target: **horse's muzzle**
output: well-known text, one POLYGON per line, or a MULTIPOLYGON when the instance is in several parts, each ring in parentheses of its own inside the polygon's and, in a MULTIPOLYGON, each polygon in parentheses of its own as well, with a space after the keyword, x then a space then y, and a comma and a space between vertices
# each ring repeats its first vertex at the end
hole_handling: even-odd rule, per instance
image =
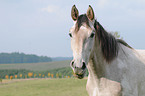
POLYGON ((76 67, 76 64, 75 66, 74 61, 72 61, 70 65, 72 68, 74 72, 74 76, 80 79, 82 79, 85 75, 86 69, 86 65, 83 61, 82 63, 82 67, 76 67))

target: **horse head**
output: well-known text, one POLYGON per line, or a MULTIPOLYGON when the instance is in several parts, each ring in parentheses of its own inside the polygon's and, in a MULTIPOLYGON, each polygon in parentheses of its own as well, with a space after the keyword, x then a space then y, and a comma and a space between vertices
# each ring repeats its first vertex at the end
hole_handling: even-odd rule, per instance
POLYGON ((91 6, 89 6, 89 7, 86 14, 79 15, 79 12, 75 5, 72 8, 71 12, 71 16, 74 22, 74 24, 72 28, 70 30, 69 34, 71 38, 71 46, 73 53, 73 58, 74 58, 71 63, 70 65, 74 72, 75 76, 79 78, 80 79, 82 79, 84 77, 86 70, 87 67, 86 67, 89 61, 90 56, 91 58, 91 53, 92 53, 95 40, 94 40, 96 32, 95 31, 94 25, 95 21, 94 11, 93 10, 91 6))

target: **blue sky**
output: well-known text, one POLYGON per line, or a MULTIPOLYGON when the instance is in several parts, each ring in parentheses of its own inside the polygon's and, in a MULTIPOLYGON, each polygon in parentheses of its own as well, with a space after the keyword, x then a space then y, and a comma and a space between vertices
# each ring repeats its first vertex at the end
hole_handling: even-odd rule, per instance
POLYGON ((0 42, 1 46, 0 48, 0 52, 23 52, 28 54, 32 54, 43 55, 52 57, 63 56, 68 56, 66 57, 72 56, 72 53, 70 45, 70 39, 68 35, 69 30, 73 24, 70 14, 71 8, 75 3, 78 9, 80 14, 86 13, 89 4, 93 7, 97 20, 102 24, 107 31, 118 31, 125 41, 135 49, 145 49, 145 5, 145 0, 88 0, 75 0, 77 1, 71 0, 1 0, 0 3, 0 42))

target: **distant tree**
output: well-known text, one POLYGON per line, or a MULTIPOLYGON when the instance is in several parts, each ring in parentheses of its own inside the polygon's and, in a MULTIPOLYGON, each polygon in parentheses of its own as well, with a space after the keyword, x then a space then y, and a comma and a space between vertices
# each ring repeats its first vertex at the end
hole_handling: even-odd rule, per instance
POLYGON ((124 38, 120 36, 119 32, 115 31, 117 32, 109 32, 118 39, 122 39, 124 38))
POLYGON ((49 57, 45 56, 39 56, 31 54, 27 54, 16 52, 12 53, 0 53, 0 64, 13 63, 32 63, 45 62, 49 62, 53 60, 49 57))

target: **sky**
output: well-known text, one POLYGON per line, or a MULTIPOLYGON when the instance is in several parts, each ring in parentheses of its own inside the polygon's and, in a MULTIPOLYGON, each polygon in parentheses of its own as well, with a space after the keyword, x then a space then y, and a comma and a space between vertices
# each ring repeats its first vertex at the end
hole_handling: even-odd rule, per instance
POLYGON ((11 53, 12 52, 22 52, 28 54, 33 54, 46 56, 53 57, 71 57, 72 53, 70 44, 69 29, 73 26, 73 22, 71 18, 71 7, 75 4, 79 11, 79 14, 85 14, 90 4, 93 7, 97 21, 99 21, 102 26, 109 32, 113 32, 117 31, 129 45, 136 49, 145 49, 145 0, 0 0, 0 53, 3 52, 11 53))

